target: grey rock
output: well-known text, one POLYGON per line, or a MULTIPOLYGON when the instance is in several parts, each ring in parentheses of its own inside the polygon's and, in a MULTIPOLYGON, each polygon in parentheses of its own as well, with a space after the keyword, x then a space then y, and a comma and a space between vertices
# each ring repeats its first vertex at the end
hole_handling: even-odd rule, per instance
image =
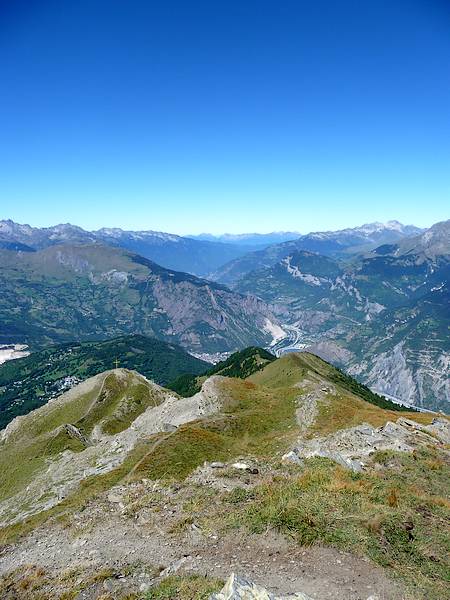
POLYGON ((177 426, 174 425, 169 423, 163 423, 162 427, 164 432, 173 432, 177 430, 177 426))
POLYGON ((78 428, 71 424, 64 424, 64 429, 69 436, 80 441, 83 445, 88 446, 90 443, 88 438, 82 434, 78 428))
POLYGON ((431 445, 441 447, 450 440, 450 422, 443 419, 435 419, 431 425, 426 426, 405 418, 399 418, 396 423, 390 422, 379 428, 374 428, 368 424, 362 424, 355 427, 339 431, 324 437, 307 440, 300 439, 296 447, 283 456, 283 460, 298 463, 303 459, 317 456, 329 458, 347 468, 357 471, 364 470, 366 463, 375 452, 383 450, 390 450, 402 452, 411 452, 420 447, 431 445))
POLYGON ((117 495, 113 493, 109 493, 107 497, 108 501, 112 503, 121 503, 122 501, 122 497, 117 495))
POLYGON ((291 462, 301 466, 302 462, 302 461, 299 456, 295 451, 292 450, 287 453, 283 455, 282 460, 284 462, 291 462))
POLYGON ((160 574, 160 578, 164 578, 177 572, 190 557, 189 557, 184 556, 179 559, 171 564, 163 570, 160 574))
POLYGON ((246 471, 250 469, 250 467, 248 464, 241 462, 237 462, 232 464, 232 467, 238 470, 246 470, 246 471))
POLYGON ((310 597, 300 592, 294 594, 279 596, 273 594, 266 589, 238 576, 233 573, 229 578, 221 591, 210 596, 210 600, 312 600, 310 597))

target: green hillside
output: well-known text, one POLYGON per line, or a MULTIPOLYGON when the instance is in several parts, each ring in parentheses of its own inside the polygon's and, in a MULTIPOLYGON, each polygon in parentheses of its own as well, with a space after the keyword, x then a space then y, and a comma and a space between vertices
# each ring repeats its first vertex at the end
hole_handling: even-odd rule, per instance
POLYGON ((323 378, 327 381, 340 387, 343 392, 352 394, 370 404, 389 411, 402 411, 411 412, 411 408, 397 404, 380 395, 375 393, 352 377, 313 354, 308 352, 300 352, 296 353, 287 353, 266 368, 260 373, 255 372, 250 379, 256 383, 271 387, 283 387, 292 382, 297 381, 299 376, 306 377, 308 374, 323 378))
POLYGON ((228 359, 220 362, 200 375, 191 373, 181 375, 166 386, 182 396, 189 397, 199 391, 203 382, 208 377, 215 375, 219 375, 238 378, 242 379, 248 377, 276 359, 276 357, 264 349, 256 347, 250 347, 241 351, 233 353, 228 359))
POLYGON ((280 375, 284 385, 291 373, 283 370, 277 375, 281 365, 296 364, 292 375, 297 378, 299 373, 311 371, 340 386, 347 391, 355 394, 366 401, 381 408, 394 411, 406 411, 411 410, 393 402, 384 397, 372 392, 369 388, 348 375, 338 368, 331 365, 313 354, 305 352, 288 354, 282 361, 262 348, 251 347, 242 351, 234 353, 225 361, 219 363, 200 375, 186 374, 181 375, 166 386, 184 397, 189 397, 199 391, 203 382, 208 377, 218 374, 224 376, 245 379, 262 370, 265 374, 270 373, 271 387, 280 375), (272 369, 265 369, 270 363, 274 363, 272 369))
POLYGON ((131 335, 100 342, 86 342, 56 346, 33 353, 26 357, 8 362, 0 366, 0 430, 4 427, 16 416, 26 414, 32 410, 41 406, 73 385, 94 375, 115 367, 117 358, 118 366, 136 371, 159 384, 164 385, 183 373, 199 374, 204 372, 209 364, 192 356, 176 345, 139 335, 131 335))
POLYGON ((52 458, 59 456, 61 452, 68 450, 79 454, 94 444, 89 438, 96 426, 102 434, 116 434, 127 429, 134 420, 149 407, 157 406, 165 400, 168 393, 145 380, 140 374, 121 369, 116 369, 99 374, 66 393, 56 400, 43 406, 14 423, 4 439, 0 437, 0 467, 2 474, 2 481, 0 487, 0 501, 10 496, 27 486, 36 474, 45 472, 45 467, 52 458))

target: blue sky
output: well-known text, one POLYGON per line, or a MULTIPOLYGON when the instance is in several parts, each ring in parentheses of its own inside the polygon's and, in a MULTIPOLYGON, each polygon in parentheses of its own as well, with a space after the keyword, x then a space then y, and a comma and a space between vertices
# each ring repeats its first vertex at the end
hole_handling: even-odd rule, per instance
POLYGON ((67 221, 89 228, 116 226, 132 229, 154 229, 180 233, 334 229, 370 221, 395 219, 424 226, 449 217, 450 195, 450 4, 445 0, 311 0, 205 2, 86 0, 70 2, 12 0, 0 4, 0 217, 41 226, 67 221))

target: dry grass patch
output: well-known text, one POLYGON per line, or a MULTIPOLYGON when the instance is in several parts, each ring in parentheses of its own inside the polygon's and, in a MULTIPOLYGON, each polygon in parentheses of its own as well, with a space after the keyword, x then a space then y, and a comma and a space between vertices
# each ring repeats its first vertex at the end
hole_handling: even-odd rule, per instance
POLYGON ((324 436, 335 432, 339 430, 356 426, 362 423, 368 423, 374 427, 380 427, 384 425, 389 421, 396 422, 401 416, 415 421, 421 424, 426 425, 430 424, 437 415, 431 413, 405 412, 390 411, 368 403, 351 394, 341 393, 337 396, 327 396, 325 400, 319 402, 318 413, 315 423, 308 429, 308 437, 324 436))
POLYGON ((144 600, 207 600, 212 593, 220 590, 223 586, 223 582, 219 580, 192 575, 194 576, 173 576, 165 579, 155 587, 150 589, 144 596, 144 600))

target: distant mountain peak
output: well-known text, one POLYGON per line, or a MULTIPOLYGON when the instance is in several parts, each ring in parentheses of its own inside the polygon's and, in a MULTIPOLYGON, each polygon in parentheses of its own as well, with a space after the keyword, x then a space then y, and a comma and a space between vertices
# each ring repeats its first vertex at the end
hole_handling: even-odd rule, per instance
POLYGON ((116 237, 117 238, 128 237, 135 239, 150 238, 158 238, 173 241, 177 241, 183 239, 182 237, 174 234, 151 230, 124 230, 120 228, 100 228, 102 229, 90 232, 95 235, 116 237))
POLYGON ((27 224, 19 224, 15 222, 10 219, 0 221, 0 234, 9 235, 20 234, 24 235, 28 235, 32 232, 34 228, 27 224))
POLYGON ((400 229, 404 227, 404 225, 397 220, 391 220, 384 223, 384 226, 387 228, 392 228, 396 229, 400 228, 400 229))
POLYGON ((332 230, 316 232, 312 232, 301 237, 304 238, 311 236, 337 236, 341 234, 348 234, 350 233, 355 234, 360 233, 368 235, 385 231, 390 231, 397 232, 403 235, 410 235, 422 232, 422 229, 413 225, 405 225, 396 220, 392 220, 384 222, 379 222, 377 221, 360 225, 361 226, 350 227, 338 230, 332 230))

